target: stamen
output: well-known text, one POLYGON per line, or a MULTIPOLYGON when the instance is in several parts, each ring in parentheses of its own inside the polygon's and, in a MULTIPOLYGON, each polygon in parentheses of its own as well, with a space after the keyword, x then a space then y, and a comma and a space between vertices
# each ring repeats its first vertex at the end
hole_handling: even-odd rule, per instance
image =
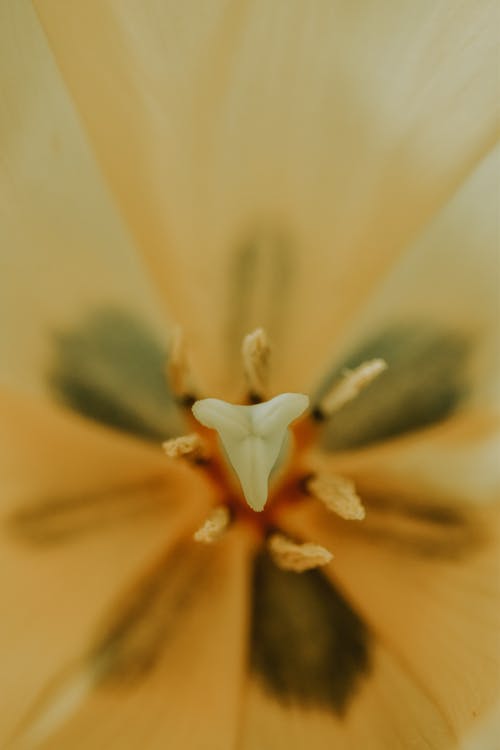
POLYGON ((165 441, 162 446, 167 456, 174 459, 181 458, 196 462, 202 462, 208 460, 208 448, 205 442, 196 432, 188 435, 182 436, 165 441))
POLYGON ((167 365, 167 375, 170 387, 179 402, 190 407, 196 398, 193 394, 192 378, 190 368, 188 362, 184 337, 181 327, 176 327, 173 334, 171 345, 170 353, 167 365))
POLYGON ((341 381, 335 384, 314 409, 314 414, 318 420, 327 418, 337 411, 354 398, 377 377, 387 369, 387 363, 382 359, 376 359, 365 362, 353 370, 346 370, 341 381))
POLYGON ((242 490, 248 504, 254 511, 262 511, 268 499, 268 482, 271 472, 275 466, 285 441, 289 424, 303 413, 308 406, 309 400, 306 395, 294 393, 285 393, 263 403, 243 406, 231 404, 218 399, 203 399, 196 402, 192 408, 194 416, 201 424, 217 431, 228 458, 239 479, 242 490))
POLYGON ((322 474, 315 475, 308 479, 306 483, 307 491, 313 496, 321 501, 327 509, 335 513, 346 520, 362 520, 365 516, 365 510, 359 497, 356 492, 355 487, 353 482, 343 477, 336 475, 331 475, 322 474))
POLYGON ((281 534, 273 534, 268 541, 268 549, 273 559, 277 566, 284 570, 298 572, 302 572, 316 568, 327 564, 333 559, 333 555, 326 549, 319 545, 310 543, 297 544, 281 534))
POLYGON ((224 534, 230 522, 230 514, 227 506, 217 506, 210 514, 202 526, 195 533, 193 537, 195 541, 206 544, 212 544, 219 540, 224 534))
POLYGON ((250 400, 255 403, 261 402, 267 397, 269 370, 270 349, 266 334, 262 328, 259 328, 244 337, 242 345, 242 353, 244 373, 248 386, 250 400))

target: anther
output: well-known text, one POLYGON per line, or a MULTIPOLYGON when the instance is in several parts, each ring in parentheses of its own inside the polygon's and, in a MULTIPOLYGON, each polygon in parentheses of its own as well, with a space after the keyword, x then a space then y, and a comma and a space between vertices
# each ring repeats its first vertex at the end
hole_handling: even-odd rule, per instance
POLYGON ((171 344, 169 357, 167 365, 167 374, 169 385, 179 404, 186 408, 190 408, 196 399, 192 383, 191 373, 188 362, 184 337, 181 328, 177 327, 174 331, 171 344))
POLYGON ((182 436, 165 441, 162 445, 164 451, 169 458, 183 458, 196 463, 200 463, 206 461, 209 456, 208 448, 205 442, 198 434, 194 433, 188 435, 182 436))
POLYGON ((302 572, 320 567, 327 564, 333 559, 333 555, 325 548, 319 545, 311 543, 296 543, 281 534, 274 534, 267 540, 268 548, 272 558, 278 567, 284 570, 296 572, 302 572))
POLYGON ((206 544, 212 544, 218 541, 224 534, 230 522, 230 514, 227 506, 217 506, 210 514, 203 524, 195 533, 193 537, 195 541, 206 544))
POLYGON ((266 334, 263 329, 259 328, 244 337, 242 344, 242 356, 244 372, 248 387, 249 399, 252 403, 259 403, 267 398, 269 370, 270 349, 266 334))
POLYGON ((306 489, 308 493, 322 502, 327 509, 335 513, 344 519, 349 520, 362 520, 365 516, 365 511, 360 498, 357 494, 355 488, 354 483, 350 480, 338 475, 322 474, 310 476, 305 482, 306 489))
POLYGON ((332 387, 319 403, 314 405, 312 412, 313 416, 318 422, 329 417, 340 409, 347 403, 357 397, 359 393, 383 372, 387 369, 387 363, 382 359, 375 359, 366 362, 354 369, 345 371, 341 380, 333 385, 332 387))

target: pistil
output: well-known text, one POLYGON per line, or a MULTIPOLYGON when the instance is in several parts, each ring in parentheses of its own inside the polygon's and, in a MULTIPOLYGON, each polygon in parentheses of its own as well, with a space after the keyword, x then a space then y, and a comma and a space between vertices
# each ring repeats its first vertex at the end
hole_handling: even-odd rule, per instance
POLYGON ((307 408, 309 400, 305 394, 285 393, 263 403, 248 406, 231 404, 218 399, 203 399, 196 402, 192 408, 195 418, 204 426, 217 431, 226 454, 238 478, 246 501, 253 510, 259 512, 263 510, 268 498, 270 474, 277 463, 285 443, 289 424, 300 416, 307 408))

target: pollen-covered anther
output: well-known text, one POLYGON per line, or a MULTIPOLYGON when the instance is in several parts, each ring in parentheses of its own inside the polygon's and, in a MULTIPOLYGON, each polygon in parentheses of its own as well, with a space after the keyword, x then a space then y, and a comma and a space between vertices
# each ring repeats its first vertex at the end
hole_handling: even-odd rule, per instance
POLYGON ((259 328, 244 337, 242 345, 242 353, 243 367, 249 393, 251 399, 258 402, 263 400, 267 397, 269 374, 270 348, 266 334, 262 328, 259 328))
POLYGON ((164 451, 169 458, 183 458, 195 462, 207 461, 209 455, 208 446, 198 434, 193 433, 188 435, 182 436, 165 441, 162 445, 164 451))
POLYGON ((326 565, 333 559, 333 555, 325 548, 320 545, 308 542, 306 543, 298 543, 294 542, 283 535, 278 533, 270 536, 267 543, 270 554, 277 566, 284 570, 296 572, 302 572, 320 567, 326 565))
POLYGON ((214 508, 204 523, 195 533, 193 537, 195 541, 206 544, 212 544, 218 541, 224 534, 230 523, 230 514, 227 507, 222 505, 214 508))
POLYGON ((315 413, 322 418, 326 418, 330 416, 341 408, 347 403, 357 397, 361 391, 387 369, 387 363, 382 359, 373 359, 362 364, 353 370, 346 370, 343 375, 342 379, 334 385, 322 399, 315 409, 315 413))
POLYGON ((184 336, 181 327, 176 327, 173 334, 167 366, 167 377, 171 389, 178 401, 190 404, 196 399, 193 395, 194 391, 192 380, 192 376, 188 361, 184 336))
POLYGON ((365 510, 361 500, 356 492, 354 483, 350 480, 342 476, 331 474, 317 474, 309 478, 306 482, 306 488, 309 494, 321 501, 328 510, 335 513, 344 519, 349 520, 363 520, 365 517, 365 510))

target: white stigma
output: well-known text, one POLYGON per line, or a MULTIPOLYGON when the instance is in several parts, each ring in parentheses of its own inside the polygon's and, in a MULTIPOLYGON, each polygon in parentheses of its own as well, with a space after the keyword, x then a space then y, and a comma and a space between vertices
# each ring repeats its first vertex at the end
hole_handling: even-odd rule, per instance
POLYGON ((309 406, 309 399, 306 395, 295 393, 284 393, 266 402, 247 406, 231 404, 218 399, 203 399, 196 402, 192 408, 194 416, 202 425, 216 430, 232 466, 238 477, 243 493, 248 504, 254 511, 262 511, 267 501, 269 477, 281 451, 290 423, 302 414, 309 406))

